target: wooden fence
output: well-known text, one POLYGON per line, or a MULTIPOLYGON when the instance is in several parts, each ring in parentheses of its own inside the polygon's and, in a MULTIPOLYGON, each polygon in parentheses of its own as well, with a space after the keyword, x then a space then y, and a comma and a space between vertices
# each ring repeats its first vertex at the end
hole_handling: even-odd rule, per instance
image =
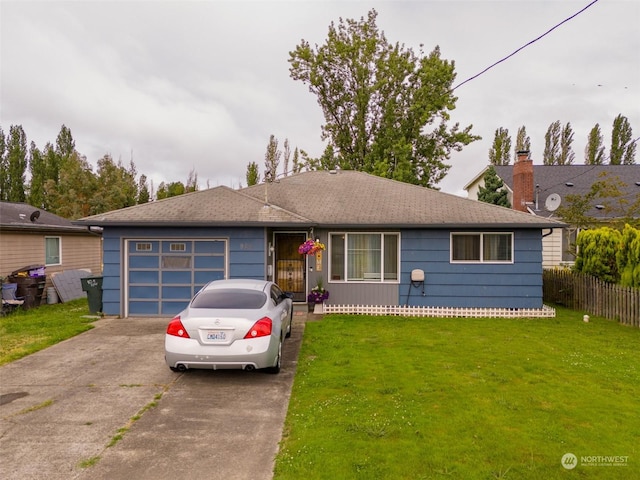
POLYGON ((569 270, 551 269, 545 269, 543 275, 543 298, 545 302, 559 304, 571 309, 583 311, 587 314, 603 317, 612 320, 616 320, 623 324, 640 328, 640 289, 621 286, 604 282, 593 276, 573 272, 569 270))

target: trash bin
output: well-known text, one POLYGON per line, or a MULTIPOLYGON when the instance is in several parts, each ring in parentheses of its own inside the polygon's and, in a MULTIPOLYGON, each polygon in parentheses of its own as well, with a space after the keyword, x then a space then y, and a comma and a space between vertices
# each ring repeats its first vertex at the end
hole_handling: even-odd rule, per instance
POLYGON ((17 284, 16 293, 16 297, 21 297, 24 301, 22 308, 27 309, 34 307, 40 306, 46 282, 45 267, 42 265, 32 265, 16 270, 9 275, 9 282, 17 284))
POLYGON ((102 292, 103 276, 90 276, 88 277, 81 278, 82 288, 87 294, 89 309, 90 313, 97 314, 102 312, 102 292))

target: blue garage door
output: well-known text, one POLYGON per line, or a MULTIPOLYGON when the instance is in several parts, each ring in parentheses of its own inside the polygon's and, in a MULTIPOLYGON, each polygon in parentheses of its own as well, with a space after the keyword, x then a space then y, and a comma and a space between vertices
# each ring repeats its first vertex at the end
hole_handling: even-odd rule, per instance
POLYGON ((227 244, 226 240, 128 240, 127 276, 126 289, 127 293, 128 315, 174 315, 182 310, 197 291, 210 281, 226 278, 226 258, 227 244))

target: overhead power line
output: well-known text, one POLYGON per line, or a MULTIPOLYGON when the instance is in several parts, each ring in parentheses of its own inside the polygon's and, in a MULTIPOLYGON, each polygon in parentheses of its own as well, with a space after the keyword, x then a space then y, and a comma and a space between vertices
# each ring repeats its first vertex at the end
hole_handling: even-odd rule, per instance
POLYGON ((452 91, 465 84, 477 78, 499 64, 505 61, 513 56, 528 46, 538 41, 550 33, 554 30, 577 16, 599 1, 600 0, 594 0, 583 8, 574 14, 557 24, 541 35, 522 46, 510 54, 494 63, 483 70, 477 74, 465 80, 452 88, 451 91, 452 91))

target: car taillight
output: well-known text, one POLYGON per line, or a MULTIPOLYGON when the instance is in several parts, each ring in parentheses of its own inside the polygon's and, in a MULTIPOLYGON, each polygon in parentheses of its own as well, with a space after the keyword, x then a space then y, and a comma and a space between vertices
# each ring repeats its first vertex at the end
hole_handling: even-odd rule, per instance
POLYGON ((172 319, 167 328, 166 334, 176 336, 183 338, 190 338, 186 330, 181 322, 180 316, 177 316, 172 319))
POLYGON ((269 317, 264 317, 259 320, 252 326, 248 332, 244 337, 244 339, 248 339, 260 337, 267 336, 271 335, 272 329, 272 321, 269 317))

